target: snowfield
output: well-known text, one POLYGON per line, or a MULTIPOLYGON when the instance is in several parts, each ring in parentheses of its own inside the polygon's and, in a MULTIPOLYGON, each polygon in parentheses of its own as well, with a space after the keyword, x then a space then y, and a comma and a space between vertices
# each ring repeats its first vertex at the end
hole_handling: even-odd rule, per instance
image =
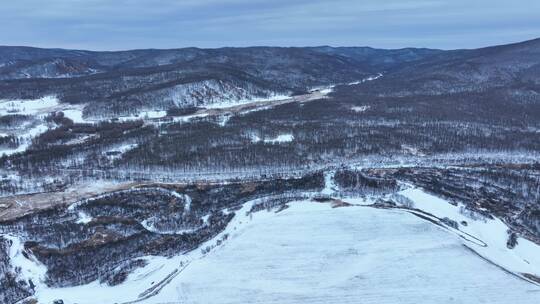
MULTIPOLYGON (((509 271, 538 273, 540 247, 520 238, 515 252, 506 248, 506 230, 502 236, 498 221, 475 221, 458 212, 459 208, 415 188, 410 188, 399 193, 414 202, 414 208, 423 209, 435 216, 462 217, 470 223, 463 232, 482 239, 476 243, 470 242, 460 234, 421 218, 403 209, 380 209, 369 206, 370 200, 347 200, 351 203, 363 202, 350 207, 332 208, 331 204, 308 201, 290 203, 288 208, 279 212, 263 211, 251 214, 246 213, 255 202, 245 204, 228 226, 220 235, 204 244, 199 248, 213 247, 208 253, 198 250, 169 259, 158 257, 145 257, 149 265, 130 274, 127 282, 115 287, 110 287, 96 283, 72 288, 50 289, 38 284, 37 296, 40 303, 50 303, 57 298, 67 303, 126 303, 135 299, 139 303, 380 303, 510 303, 519 299, 519 303, 539 303, 540 287, 509 271), (524 258, 529 259, 527 265, 520 262, 524 258)), ((332 174, 327 174, 328 190, 333 189, 332 174)))
POLYGON ((59 102, 57 98, 53 96, 47 96, 42 98, 33 100, 0 100, 0 116, 12 114, 35 115, 40 114, 49 113, 51 108, 53 108, 59 105, 59 102))
POLYGON ((265 212, 253 215, 253 220, 231 234, 231 240, 202 259, 193 262, 168 286, 157 296, 146 303, 357 303, 510 303, 518 298, 520 303, 537 303, 540 295, 540 288, 516 278, 479 258, 461 245, 461 241, 435 226, 412 216, 393 211, 357 207, 332 209, 329 205, 306 202, 291 204, 291 207, 277 214, 265 212))

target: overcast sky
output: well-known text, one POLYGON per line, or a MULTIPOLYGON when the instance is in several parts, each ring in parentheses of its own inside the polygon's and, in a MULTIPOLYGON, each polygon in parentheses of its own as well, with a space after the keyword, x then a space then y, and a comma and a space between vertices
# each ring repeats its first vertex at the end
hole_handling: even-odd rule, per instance
POLYGON ((384 48, 397 48, 409 46, 450 49, 455 48, 471 48, 520 41, 540 37, 540 0, 313 0, 2 0, 0 7, 0 45, 20 45, 101 50, 112 50, 142 48, 172 48, 193 46, 204 47, 267 45, 278 46, 307 46, 322 45, 345 46, 370 46, 384 48))

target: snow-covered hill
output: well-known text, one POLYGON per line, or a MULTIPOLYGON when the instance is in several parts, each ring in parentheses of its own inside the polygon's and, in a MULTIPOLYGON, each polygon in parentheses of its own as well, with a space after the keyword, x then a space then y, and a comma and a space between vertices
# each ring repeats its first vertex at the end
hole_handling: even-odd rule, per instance
MULTIPOLYGON (((330 204, 310 201, 294 202, 283 208, 246 215, 251 206, 244 206, 225 231, 190 254, 171 258, 147 257, 148 265, 130 275, 127 282, 115 287, 109 287, 95 283, 79 287, 60 289, 40 289, 36 295, 41 302, 48 303, 60 298, 66 303, 126 303, 139 297, 141 303, 337 303, 508 303, 519 297, 519 303, 537 303, 540 287, 501 269, 498 265, 481 258, 465 246, 466 241, 457 235, 412 214, 396 210, 365 207, 374 200, 368 200, 359 205, 339 208, 330 204)), ((446 205, 436 206, 442 202, 418 190, 403 193, 415 201, 440 210, 449 209, 446 205)), ((531 247, 529 270, 538 271, 540 264, 533 258, 540 256, 540 247, 531 247)), ((512 254, 503 258, 510 262, 514 258, 512 254)), ((505 247, 506 243, 490 245, 505 247)), ((494 254, 499 248, 490 248, 494 254)))

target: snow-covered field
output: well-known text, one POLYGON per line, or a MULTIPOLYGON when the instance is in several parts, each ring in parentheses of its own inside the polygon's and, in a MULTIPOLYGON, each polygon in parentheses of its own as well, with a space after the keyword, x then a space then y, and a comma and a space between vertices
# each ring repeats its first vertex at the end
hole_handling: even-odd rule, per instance
POLYGON ((62 111, 66 117, 67 117, 78 123, 88 122, 82 118, 82 110, 84 105, 75 105, 63 104, 54 96, 46 96, 38 99, 26 100, 0 100, 0 116, 14 114, 38 116, 44 116, 50 113, 62 111))
POLYGON ((156 286, 140 298, 142 303, 388 303, 537 303, 540 298, 540 287, 506 271, 480 257, 465 246, 465 244, 486 258, 511 270, 538 274, 540 247, 520 238, 515 252, 505 248, 506 232, 497 220, 475 222, 458 211, 457 207, 415 188, 411 188, 400 193, 414 202, 414 208, 424 209, 436 216, 461 217, 456 220, 468 220, 468 228, 461 234, 436 225, 402 209, 379 209, 370 207, 371 200, 349 200, 354 206, 333 209, 330 204, 307 201, 290 203, 288 208, 279 212, 267 211, 246 215, 252 204, 247 204, 240 210, 224 232, 200 248, 213 247, 209 254, 196 250, 188 254, 170 259, 159 257, 146 257, 149 265, 130 275, 127 282, 117 287, 109 287, 95 283, 84 286, 61 289, 49 289, 39 285, 37 295, 41 303, 49 303, 56 299, 63 299, 65 303, 122 303, 137 299, 147 289, 156 286), (470 233, 469 237, 483 238, 471 243, 463 233, 470 233), (220 245, 216 244, 225 235, 229 237, 220 245), (529 264, 522 264, 524 256, 529 264), (481 246, 484 241, 489 247, 481 246))
POLYGON ((481 259, 462 246, 461 241, 433 225, 412 216, 393 211, 358 207, 333 209, 325 204, 304 202, 292 204, 290 208, 277 214, 267 213, 255 214, 252 221, 232 233, 232 237, 224 246, 213 251, 205 258, 192 263, 160 294, 146 303, 382 303, 509 303, 519 298, 519 303, 537 303, 540 296, 540 288, 511 276, 481 259))
POLYGON ((39 114, 48 113, 50 109, 56 107, 59 103, 57 98, 53 96, 48 96, 33 100, 0 100, 0 116, 12 114, 16 114, 33 115, 39 114))

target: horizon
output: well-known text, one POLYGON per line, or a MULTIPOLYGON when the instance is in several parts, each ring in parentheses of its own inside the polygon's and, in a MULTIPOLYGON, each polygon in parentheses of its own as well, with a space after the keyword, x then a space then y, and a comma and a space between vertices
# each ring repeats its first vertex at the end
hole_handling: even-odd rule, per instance
POLYGON ((0 36, 0 45, 104 51, 115 51, 145 49, 175 49, 193 47, 208 49, 227 47, 271 46, 278 47, 312 47, 316 46, 355 47, 367 46, 378 49, 423 48, 447 50, 478 48, 530 40, 540 37, 540 20, 535 12, 540 11, 540 1, 518 0, 513 2, 478 0, 473 3, 463 0, 391 0, 381 4, 374 0, 357 1, 351 0, 323 1, 296 0, 292 1, 278 0, 270 3, 260 0, 214 0, 184 1, 160 0, 156 6, 156 1, 144 0, 135 3, 124 0, 117 1, 97 0, 80 1, 52 0, 45 5, 36 0, 22 0, 3 4, 0 8, 0 27, 12 29, 0 36))
POLYGON ((11 48, 24 48, 43 49, 56 50, 75 51, 98 52, 120 52, 143 51, 154 50, 158 51, 177 50, 191 49, 210 50, 215 50, 231 48, 231 49, 254 48, 320 48, 324 47, 337 48, 369 48, 379 50, 390 50, 413 49, 425 49, 446 51, 463 50, 470 50, 501 46, 525 43, 537 40, 540 40, 540 37, 531 38, 531 39, 516 41, 511 41, 499 44, 482 46, 475 48, 463 48, 449 49, 435 48, 411 46, 407 46, 399 48, 380 48, 367 45, 348 46, 334 45, 317 45, 295 46, 262 45, 240 46, 242 47, 232 46, 210 47, 187 46, 185 47, 161 48, 152 48, 154 47, 144 48, 108 50, 84 49, 73 49, 58 47, 44 47, 29 45, 0 45, 0 48, 4 47, 11 48))

